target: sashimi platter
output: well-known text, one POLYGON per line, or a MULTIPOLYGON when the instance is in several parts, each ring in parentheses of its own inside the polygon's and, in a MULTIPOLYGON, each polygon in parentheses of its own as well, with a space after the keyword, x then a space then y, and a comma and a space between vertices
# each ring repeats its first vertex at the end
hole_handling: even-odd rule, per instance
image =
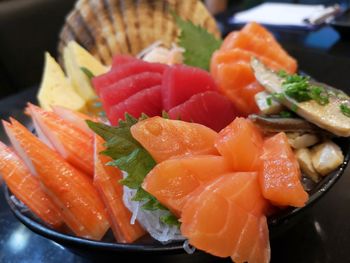
POLYGON ((32 127, 26 127, 14 118, 1 121, 11 144, 0 143, 0 174, 16 203, 26 208, 43 227, 65 235, 103 243, 106 233, 113 233, 115 244, 134 244, 147 235, 161 246, 176 242, 181 244, 181 252, 190 254, 200 251, 238 263, 269 263, 271 256, 269 236, 270 218, 292 209, 301 209, 310 203, 315 189, 336 172, 344 169, 347 163, 347 154, 338 143, 350 136, 350 98, 344 92, 300 73, 297 60, 287 53, 268 30, 258 23, 252 22, 222 38, 214 20, 201 1, 191 0, 144 1, 122 0, 78 0, 74 8, 67 16, 60 35, 57 59, 46 52, 42 80, 37 94, 38 105, 29 102, 23 112, 31 118, 32 127))

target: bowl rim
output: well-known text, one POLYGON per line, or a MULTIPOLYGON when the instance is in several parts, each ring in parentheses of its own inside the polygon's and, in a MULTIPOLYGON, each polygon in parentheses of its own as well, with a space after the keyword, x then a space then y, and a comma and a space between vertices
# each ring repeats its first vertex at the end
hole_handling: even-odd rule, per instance
POLYGON ((183 241, 174 241, 164 245, 160 243, 158 244, 124 243, 112 242, 100 241, 79 237, 64 233, 62 233, 45 225, 44 223, 31 218, 21 211, 20 209, 11 198, 12 193, 4 182, 3 189, 4 194, 7 202, 10 207, 10 209, 17 219, 27 227, 34 232, 58 243, 62 243, 70 245, 74 245, 83 246, 87 248, 91 248, 105 250, 112 250, 120 252, 161 252, 161 253, 173 251, 178 251, 183 250, 183 241))
MULTIPOLYGON (((10 209, 17 219, 34 232, 44 237, 61 244, 101 250, 120 252, 153 253, 161 254, 168 253, 185 253, 183 246, 184 241, 174 241, 167 244, 155 243, 156 244, 136 243, 128 244, 115 242, 99 241, 93 240, 62 233, 47 226, 39 220, 34 219, 22 212, 20 209, 11 198, 12 194, 6 184, 4 182, 3 187, 5 198, 10 208, 10 209)), ((268 217, 268 224, 270 230, 283 224, 313 205, 323 196, 328 192, 344 173, 349 162, 350 158, 350 138, 340 138, 340 140, 345 140, 346 143, 336 143, 341 147, 343 152, 346 152, 343 162, 338 169, 325 177, 309 192, 309 199, 305 205, 305 206, 296 208, 290 207, 273 216, 268 217)))

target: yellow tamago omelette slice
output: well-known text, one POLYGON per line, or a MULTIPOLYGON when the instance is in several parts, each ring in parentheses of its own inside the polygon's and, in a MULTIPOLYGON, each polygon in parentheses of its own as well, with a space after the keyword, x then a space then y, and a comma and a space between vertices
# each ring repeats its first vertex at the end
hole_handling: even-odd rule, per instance
POLYGON ((84 67, 90 71, 94 76, 100 75, 106 72, 109 69, 103 65, 93 56, 86 50, 74 41, 70 41, 64 49, 64 64, 68 78, 70 79, 73 86, 76 91, 84 100, 88 102, 92 101, 96 99, 96 94, 93 88, 89 79, 86 75, 81 68, 84 67))
POLYGON ((45 66, 43 75, 39 91, 37 95, 38 100, 41 107, 46 110, 51 110, 51 106, 54 105, 64 106, 65 107, 77 111, 85 111, 86 107, 85 108, 86 102, 78 94, 65 76, 63 71, 59 65, 55 60, 50 54, 46 52, 45 55, 45 66))

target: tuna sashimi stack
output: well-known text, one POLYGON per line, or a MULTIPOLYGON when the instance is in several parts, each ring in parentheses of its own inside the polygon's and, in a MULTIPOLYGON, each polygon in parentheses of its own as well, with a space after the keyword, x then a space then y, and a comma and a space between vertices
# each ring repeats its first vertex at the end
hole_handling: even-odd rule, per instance
POLYGON ((147 62, 123 55, 118 55, 114 58, 112 67, 110 71, 102 75, 95 77, 92 81, 96 91, 100 98, 108 119, 112 125, 117 125, 119 120, 124 120, 125 112, 137 118, 143 113, 150 117, 162 115, 163 111, 169 113, 169 117, 173 119, 180 119, 203 124, 217 131, 223 128, 234 119, 237 115, 235 108, 231 101, 221 94, 220 94, 214 81, 208 72, 201 69, 184 65, 173 65, 169 66, 164 64, 147 62))

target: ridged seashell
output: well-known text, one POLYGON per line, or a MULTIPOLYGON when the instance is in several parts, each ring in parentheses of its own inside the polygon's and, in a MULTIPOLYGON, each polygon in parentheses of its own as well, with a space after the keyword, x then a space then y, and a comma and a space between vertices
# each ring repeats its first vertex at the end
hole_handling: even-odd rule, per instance
POLYGON ((198 0, 78 0, 75 5, 74 9, 67 15, 65 23, 60 34, 60 40, 58 45, 59 57, 63 55, 63 49, 70 40, 75 40, 106 65, 111 64, 113 54, 130 54, 135 55, 143 49, 158 40, 162 40, 165 44, 170 46, 172 42, 175 42, 178 34, 178 30, 175 22, 169 10, 172 10, 181 17, 205 28, 216 36, 220 37, 220 32, 213 17, 211 16, 202 2, 198 0))

